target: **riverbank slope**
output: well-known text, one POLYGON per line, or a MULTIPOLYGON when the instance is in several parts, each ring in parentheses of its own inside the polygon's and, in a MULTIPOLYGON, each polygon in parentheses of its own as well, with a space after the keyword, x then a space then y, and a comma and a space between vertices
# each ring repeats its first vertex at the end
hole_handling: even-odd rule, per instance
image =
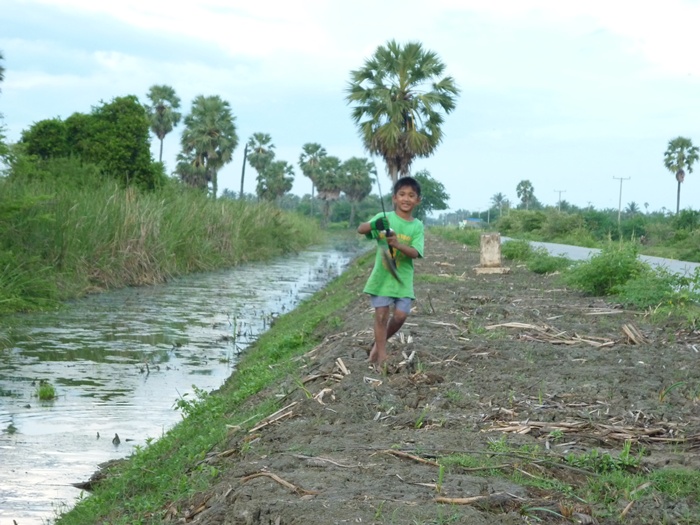
POLYGON ((183 406, 188 418, 147 452, 115 470, 94 495, 57 523, 187 523, 210 524, 450 523, 491 524, 542 523, 697 523, 700 519, 700 419, 699 332, 648 324, 644 316, 562 288, 555 276, 541 276, 515 266, 505 275, 476 275, 479 251, 427 235, 425 258, 416 263, 416 304, 406 326, 390 343, 391 356, 385 374, 368 369, 365 354, 371 343, 372 311, 361 291, 372 264, 367 256, 304 307, 280 319, 221 390, 197 404, 183 406), (160 471, 166 465, 178 480, 158 487, 160 471), (159 491, 158 506, 143 500, 149 491, 159 491), (199 451, 184 459, 178 454, 186 448, 199 451), (217 409, 215 421, 204 420, 217 409))

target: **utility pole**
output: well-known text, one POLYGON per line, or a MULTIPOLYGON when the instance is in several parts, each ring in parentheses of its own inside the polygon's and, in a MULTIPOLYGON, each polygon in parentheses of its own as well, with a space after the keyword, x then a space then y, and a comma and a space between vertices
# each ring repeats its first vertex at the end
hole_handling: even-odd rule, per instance
POLYGON ((561 194, 566 192, 566 190, 554 190, 556 194, 557 192, 558 194, 558 211, 561 211, 561 194))
POLYGON ((618 228, 620 227, 621 221, 621 214, 622 188, 622 184, 624 180, 628 180, 631 178, 629 177, 625 178, 621 177, 614 177, 612 178, 620 181, 619 199, 618 208, 618 228))

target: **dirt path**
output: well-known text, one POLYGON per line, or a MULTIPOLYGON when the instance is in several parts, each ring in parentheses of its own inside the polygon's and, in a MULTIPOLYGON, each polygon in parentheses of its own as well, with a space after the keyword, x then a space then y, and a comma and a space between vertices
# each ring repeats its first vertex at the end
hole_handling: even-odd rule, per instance
MULTIPOLYGON (((700 503, 695 498, 646 497, 626 508, 632 496, 609 485, 609 509, 576 499, 564 487, 583 487, 593 468, 587 462, 553 467, 566 453, 591 458, 617 458, 627 440, 633 455, 642 451, 642 473, 674 466, 700 467, 699 334, 665 330, 646 324, 644 318, 562 289, 554 277, 538 276, 516 266, 509 275, 476 276, 472 269, 479 262, 479 252, 429 236, 426 245, 426 258, 417 263, 417 304, 406 328, 391 341, 388 374, 376 374, 366 365, 366 351, 371 341, 372 312, 360 292, 363 282, 355 282, 358 298, 334 333, 299 362, 299 375, 269 394, 282 396, 285 407, 279 420, 250 432, 234 434, 217 466, 224 471, 219 484, 189 502, 193 518, 187 523, 269 525, 358 523, 413 524, 619 523, 614 516, 625 512, 624 523, 698 523, 700 503), (441 473, 437 460, 447 465, 441 473), (483 469, 485 460, 495 469, 483 469)), ((639 488, 639 495, 655 491, 651 485, 639 488)))

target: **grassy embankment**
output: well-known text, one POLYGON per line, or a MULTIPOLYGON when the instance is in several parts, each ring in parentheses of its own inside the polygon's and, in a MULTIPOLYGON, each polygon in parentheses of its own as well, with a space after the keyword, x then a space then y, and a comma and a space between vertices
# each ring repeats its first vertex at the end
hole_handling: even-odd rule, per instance
POLYGON ((262 260, 307 246, 318 239, 318 229, 315 222, 295 214, 281 211, 271 204, 242 202, 226 199, 213 200, 198 192, 184 191, 174 186, 162 191, 149 193, 121 189, 112 184, 98 182, 67 187, 56 182, 0 180, 0 313, 58 308, 62 301, 91 293, 128 286, 148 285, 166 281, 173 276, 234 266, 248 260, 262 260))

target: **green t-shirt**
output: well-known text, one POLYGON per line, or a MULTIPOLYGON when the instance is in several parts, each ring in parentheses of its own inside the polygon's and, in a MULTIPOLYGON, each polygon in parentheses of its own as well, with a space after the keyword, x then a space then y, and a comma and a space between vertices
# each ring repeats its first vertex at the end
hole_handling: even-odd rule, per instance
MULTIPOLYGON (((377 241, 378 243, 374 267, 363 291, 368 294, 395 298, 408 298, 415 299, 413 282, 414 268, 413 259, 407 256, 398 250, 394 250, 397 273, 403 283, 400 283, 391 275, 382 256, 382 252, 389 248, 383 231, 377 241)), ((420 257, 423 257, 424 243, 424 227, 422 222, 415 218, 411 221, 405 220, 392 211, 386 214, 391 228, 396 234, 400 243, 413 247, 418 251, 420 257)), ((371 219, 383 217, 384 213, 380 213, 371 219)))

